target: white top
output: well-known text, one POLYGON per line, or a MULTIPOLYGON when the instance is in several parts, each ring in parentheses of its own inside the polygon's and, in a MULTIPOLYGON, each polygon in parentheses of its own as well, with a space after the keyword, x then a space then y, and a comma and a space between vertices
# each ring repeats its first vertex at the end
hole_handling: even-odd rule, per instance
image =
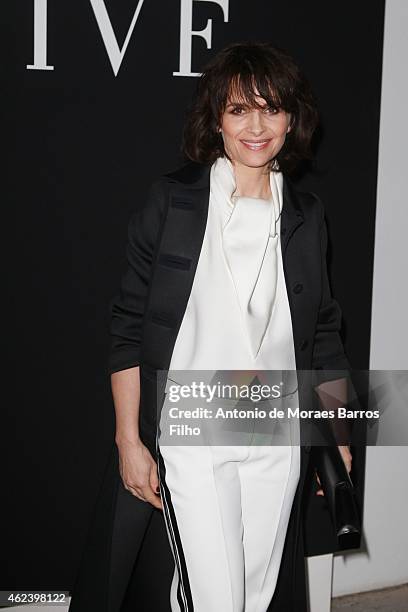
MULTIPOLYGON (((169 370, 249 370, 260 369, 295 370, 296 366, 290 312, 283 270, 280 240, 280 215, 282 207, 282 174, 270 172, 271 200, 244 197, 230 198, 235 189, 235 177, 232 164, 226 157, 217 159, 211 167, 210 180, 210 195, 207 224, 192 288, 170 362, 169 370)), ((169 378, 181 383, 181 378, 169 374, 169 378)))

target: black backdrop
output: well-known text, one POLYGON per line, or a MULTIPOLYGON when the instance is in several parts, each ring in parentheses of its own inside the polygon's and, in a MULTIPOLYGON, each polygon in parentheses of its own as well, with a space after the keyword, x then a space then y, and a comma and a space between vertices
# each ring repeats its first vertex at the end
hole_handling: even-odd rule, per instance
MULTIPOLYGON (((3 238, 6 248, 7 306, 3 327, 7 368, 2 389, 13 391, 8 403, 15 428, 5 427, 8 470, 3 470, 7 515, 3 522, 2 547, 9 574, 2 573, 2 588, 71 589, 114 435, 114 415, 106 369, 108 349, 109 301, 116 291, 125 260, 126 226, 132 211, 140 205, 151 181, 161 173, 178 167, 182 120, 197 78, 172 75, 179 70, 180 1, 145 0, 117 76, 113 71, 89 0, 48 1, 47 53, 54 70, 32 70, 34 0, 22 0, 2 5, 3 41, 7 42, 2 56, 3 116, 12 132, 4 178, 3 238)), ((368 369, 381 75, 384 0, 366 2, 313 0, 261 1, 230 0, 227 23, 217 2, 193 2, 193 30, 202 30, 212 19, 212 44, 209 50, 201 37, 192 37, 192 72, 196 72, 226 43, 247 39, 270 40, 290 51, 310 78, 319 102, 323 127, 317 154, 316 170, 300 178, 299 187, 316 191, 325 202, 331 240, 330 266, 333 292, 343 308, 345 348, 355 369, 368 369)), ((307 548, 309 555, 333 550, 323 498, 311 497, 308 516, 315 529, 308 532, 307 548)), ((104 0, 119 46, 124 40, 137 4, 136 0, 104 0)), ((142 572, 149 573, 149 560, 162 554, 164 574, 171 560, 160 518, 156 515, 145 548, 142 572)), ((355 477, 362 492, 364 455, 356 453, 355 477)))

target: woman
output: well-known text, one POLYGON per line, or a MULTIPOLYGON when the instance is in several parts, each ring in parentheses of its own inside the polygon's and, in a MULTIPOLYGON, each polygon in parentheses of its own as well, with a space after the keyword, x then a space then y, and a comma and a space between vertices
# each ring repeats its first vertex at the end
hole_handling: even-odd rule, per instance
MULTIPOLYGON (((323 205, 315 194, 297 191, 288 177, 300 161, 311 157, 310 142, 318 121, 311 89, 290 55, 267 43, 230 44, 212 59, 199 79, 196 97, 185 124, 183 150, 189 161, 181 168, 153 182, 146 203, 133 217, 129 226, 128 267, 112 309, 112 348, 109 368, 116 414, 116 440, 121 480, 112 506, 109 588, 109 611, 118 610, 134 558, 154 507, 162 511, 176 567, 169 599, 172 611, 219 612, 301 612, 307 610, 301 518, 301 500, 308 469, 310 446, 299 446, 291 428, 285 444, 261 443, 251 434, 238 444, 169 443, 160 439, 167 426, 167 403, 155 397, 158 370, 170 371, 169 376, 191 370, 265 371, 272 370, 349 369, 339 334, 341 314, 337 302, 331 297, 325 260, 327 239, 323 205), (129 513, 130 504, 129 497, 138 502, 129 513)), ((349 471, 352 459, 346 446, 341 449, 349 471)))

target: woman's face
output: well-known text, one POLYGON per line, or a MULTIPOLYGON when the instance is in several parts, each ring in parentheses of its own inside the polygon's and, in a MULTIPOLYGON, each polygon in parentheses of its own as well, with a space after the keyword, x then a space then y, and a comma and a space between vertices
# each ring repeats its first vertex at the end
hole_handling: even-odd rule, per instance
POLYGON ((290 130, 290 123, 291 115, 282 110, 277 111, 268 107, 265 99, 258 95, 259 91, 255 90, 257 102, 263 106, 262 110, 255 107, 249 108, 232 96, 229 98, 221 120, 221 131, 225 150, 233 162, 251 167, 263 167, 278 154, 285 141, 286 135, 290 130))

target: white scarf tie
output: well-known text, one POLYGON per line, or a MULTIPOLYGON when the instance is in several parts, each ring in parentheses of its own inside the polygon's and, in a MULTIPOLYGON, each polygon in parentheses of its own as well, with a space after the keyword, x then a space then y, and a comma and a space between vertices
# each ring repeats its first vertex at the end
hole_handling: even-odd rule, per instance
POLYGON ((231 161, 225 157, 220 157, 213 164, 210 177, 211 195, 217 204, 225 213, 226 220, 222 229, 222 243, 224 255, 232 278, 240 308, 242 318, 253 357, 257 356, 270 319, 275 301, 278 269, 277 248, 279 240, 277 224, 282 208, 282 191, 283 177, 281 172, 270 171, 271 200, 242 196, 235 197, 235 205, 231 197, 236 187, 235 174, 231 161))

